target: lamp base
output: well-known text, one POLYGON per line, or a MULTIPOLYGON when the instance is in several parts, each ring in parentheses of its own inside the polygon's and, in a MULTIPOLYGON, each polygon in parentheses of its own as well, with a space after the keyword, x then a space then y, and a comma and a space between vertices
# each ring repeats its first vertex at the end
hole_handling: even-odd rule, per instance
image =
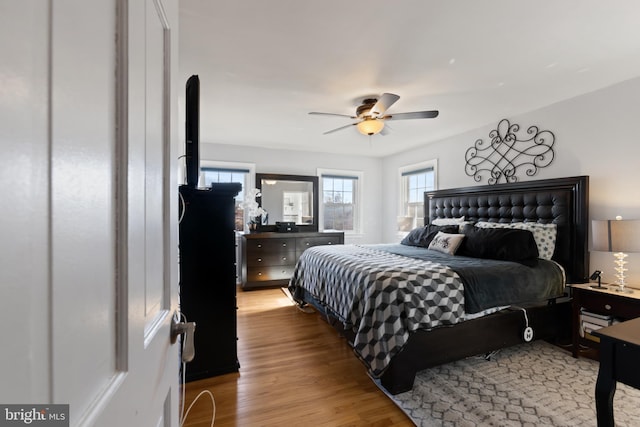
POLYGON ((616 288, 615 290, 616 292, 625 293, 631 293, 635 292, 631 289, 627 287, 623 287, 625 288, 616 288))
POLYGON ((590 288, 593 289, 601 289, 605 290, 609 288, 607 286, 597 285, 591 285, 590 288))

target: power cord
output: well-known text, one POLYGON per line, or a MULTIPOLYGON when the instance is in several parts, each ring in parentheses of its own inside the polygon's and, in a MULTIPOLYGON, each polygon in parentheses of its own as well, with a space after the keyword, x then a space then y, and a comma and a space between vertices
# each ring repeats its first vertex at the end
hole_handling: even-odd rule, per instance
POLYGON ((178 224, 180 224, 182 221, 184 217, 186 209, 186 204, 184 200, 184 198, 180 192, 178 192, 180 203, 180 215, 178 220, 178 224))
MULTIPOLYGON (((214 397, 210 390, 204 390, 199 393, 194 399, 186 410, 185 413, 184 408, 186 397, 186 363, 182 362, 181 368, 182 372, 182 379, 181 383, 182 391, 182 396, 180 404, 180 413, 179 426, 183 427, 189 413, 196 402, 204 395, 208 395, 211 401, 212 405, 212 415, 211 422, 210 426, 213 427, 214 425, 216 413, 216 405, 214 397)), ((180 316, 183 321, 187 324, 187 319, 185 315, 180 311, 180 316)), ((181 339, 182 346, 181 351, 185 350, 184 349, 184 343, 181 339)))
POLYGON ((183 173, 182 182, 185 183, 186 183, 187 179, 186 166, 186 161, 187 155, 185 154, 178 156, 177 160, 179 160, 183 158, 185 159, 185 165, 183 169, 183 173))
POLYGON ((473 357, 476 359, 480 359, 488 361, 491 361, 493 357, 500 353, 501 349, 497 349, 486 353, 484 354, 480 354, 473 357))
POLYGON ((210 426, 213 427, 215 421, 216 409, 215 400, 212 393, 208 390, 204 390, 200 392, 189 406, 186 412, 183 416, 180 421, 180 427, 182 427, 189 413, 193 406, 198 400, 202 396, 206 394, 210 397, 213 406, 212 411, 212 415, 211 422, 210 426))
POLYGON ((516 306, 510 306, 509 309, 512 310, 520 310, 523 312, 524 316, 525 323, 525 327, 523 331, 523 340, 526 342, 530 342, 533 340, 534 336, 534 332, 533 328, 529 325, 529 321, 526 309, 522 307, 516 306))

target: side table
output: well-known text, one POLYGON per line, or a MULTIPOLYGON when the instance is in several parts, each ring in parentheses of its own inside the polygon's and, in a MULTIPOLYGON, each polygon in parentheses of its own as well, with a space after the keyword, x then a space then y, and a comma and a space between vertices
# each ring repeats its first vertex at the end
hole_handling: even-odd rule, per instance
POLYGON ((640 317, 594 331, 594 335, 600 338, 600 366, 595 390, 598 427, 614 427, 613 400, 617 381, 621 382, 635 388, 640 388, 640 370, 638 370, 638 362, 640 358, 640 317))

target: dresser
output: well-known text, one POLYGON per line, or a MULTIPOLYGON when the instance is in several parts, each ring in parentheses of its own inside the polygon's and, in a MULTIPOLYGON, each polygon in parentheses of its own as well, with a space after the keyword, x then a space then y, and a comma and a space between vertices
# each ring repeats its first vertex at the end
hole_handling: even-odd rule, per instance
POLYGON ((184 186, 179 187, 180 195, 181 218, 179 226, 180 296, 180 309, 189 322, 196 322, 194 336, 195 358, 186 365, 185 381, 196 380, 226 373, 238 371, 236 314, 237 308, 236 298, 235 241, 235 195, 241 190, 241 185, 237 183, 215 184, 206 189, 197 189, 184 186))
POLYGON ((297 261, 302 253, 310 247, 322 245, 335 245, 344 243, 344 232, 314 232, 284 233, 266 232, 264 233, 246 233, 241 235, 240 242, 241 270, 241 282, 243 290, 247 290, 287 285, 293 273, 297 261))

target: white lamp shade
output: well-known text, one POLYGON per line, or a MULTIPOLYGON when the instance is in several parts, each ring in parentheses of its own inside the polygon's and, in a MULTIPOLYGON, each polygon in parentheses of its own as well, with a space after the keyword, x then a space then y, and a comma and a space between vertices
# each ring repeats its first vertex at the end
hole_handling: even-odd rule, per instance
POLYGON ((371 118, 367 118, 357 124, 357 128, 359 132, 365 135, 373 135, 379 133, 384 127, 383 121, 376 119, 371 118))
POLYGON ((592 220, 592 251, 618 252, 640 252, 640 220, 592 220))

